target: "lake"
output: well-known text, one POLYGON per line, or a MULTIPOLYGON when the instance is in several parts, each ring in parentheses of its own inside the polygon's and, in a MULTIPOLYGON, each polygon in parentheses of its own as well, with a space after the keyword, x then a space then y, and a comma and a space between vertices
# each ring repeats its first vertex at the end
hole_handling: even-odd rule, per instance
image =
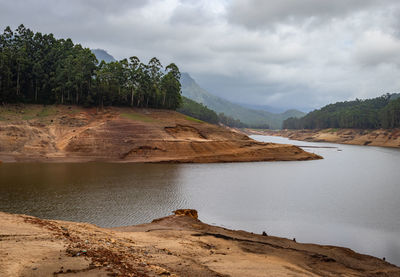
POLYGON ((180 208, 198 209, 200 219, 205 222, 233 229, 241 229, 258 233, 265 231, 270 235, 293 238, 300 242, 335 245, 348 247, 358 252, 386 258, 390 262, 400 266, 400 149, 291 141, 281 137, 252 136, 256 140, 296 144, 308 151, 322 155, 325 159, 316 161, 206 164, 139 164, 85 163, 81 164, 59 163, 52 164, 28 163, 0 164, 0 210, 5 212, 29 214, 43 218, 89 222, 104 227, 128 225, 149 222, 153 219, 171 214, 173 210, 180 208), (325 148, 308 148, 312 146, 325 148))

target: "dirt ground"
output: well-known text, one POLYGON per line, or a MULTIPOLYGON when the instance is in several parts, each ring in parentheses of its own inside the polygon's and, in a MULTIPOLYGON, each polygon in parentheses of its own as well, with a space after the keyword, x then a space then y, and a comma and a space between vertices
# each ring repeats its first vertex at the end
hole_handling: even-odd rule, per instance
POLYGON ((327 142, 345 144, 372 146, 378 146, 400 148, 400 129, 384 130, 385 129, 373 130, 345 129, 334 129, 312 130, 269 130, 261 131, 248 129, 245 133, 252 134, 256 134, 276 136, 281 136, 296 140, 315 142, 327 142))
POLYGON ((109 229, 100 228, 90 224, 48 220, 43 220, 29 216, 0 213, 0 276, 182 276, 400 276, 400 268, 374 257, 358 254, 347 248, 300 243, 287 239, 239 231, 235 231, 205 224, 197 219, 197 213, 193 210, 183 210, 174 215, 155 220, 149 224, 109 229))
POLYGON ((110 107, 102 110, 72 106, 62 106, 21 105, 17 106, 0 106, 0 161, 7 162, 76 162, 97 161, 120 162, 188 162, 204 163, 215 162, 234 162, 319 159, 320 156, 306 152, 295 146, 256 142, 242 133, 232 131, 223 127, 206 123, 170 110, 140 109, 110 107))

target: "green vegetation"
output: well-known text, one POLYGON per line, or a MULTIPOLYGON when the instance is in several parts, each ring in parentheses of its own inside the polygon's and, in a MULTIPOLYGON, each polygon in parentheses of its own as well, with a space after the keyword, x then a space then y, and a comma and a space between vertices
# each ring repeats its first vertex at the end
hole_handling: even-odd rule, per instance
POLYGON ((202 104, 196 102, 183 96, 182 99, 182 105, 177 111, 189 116, 193 118, 200 119, 200 120, 214 124, 218 124, 219 121, 218 116, 214 111, 209 109, 205 106, 202 104))
POLYGON ((144 64, 136 57, 107 63, 103 61, 99 64, 94 54, 89 49, 73 43, 71 39, 57 39, 51 34, 35 33, 21 25, 14 32, 8 26, 0 37, 0 103, 68 104, 73 104, 87 106, 98 106, 111 105, 175 109, 181 105, 181 96, 180 73, 178 67, 172 63, 164 69, 160 62, 157 58, 152 58, 148 64, 144 64))
POLYGON ((146 122, 156 122, 157 120, 153 118, 140 114, 134 113, 122 113, 121 116, 122 117, 130 119, 137 121, 146 122))
MULTIPOLYGON (((219 122, 227 126, 238 128, 243 128, 250 127, 250 126, 241 122, 240 120, 232 118, 233 117, 227 116, 223 113, 218 114, 219 122)), ((269 126, 266 126, 267 128, 264 129, 268 129, 268 127, 269 126)))
POLYGON ((346 102, 336 102, 338 103, 328 105, 318 110, 313 111, 301 118, 290 118, 284 121, 283 128, 290 129, 315 129, 338 128, 376 129, 381 128, 385 128, 387 129, 400 127, 400 98, 398 98, 396 94, 392 95, 388 94, 372 99, 350 101, 346 102))
POLYGON ((176 111, 178 111, 188 116, 192 121, 199 120, 202 122, 204 121, 209 123, 216 124, 220 123, 227 126, 239 128, 247 128, 245 127, 269 129, 269 126, 267 124, 263 125, 250 125, 242 123, 240 120, 227 116, 223 113, 218 114, 204 105, 196 102, 186 97, 182 96, 182 106, 176 111))
POLYGON ((187 120, 199 123, 203 123, 205 122, 196 118, 194 118, 190 116, 186 116, 186 118, 187 120))
POLYGON ((26 120, 37 119, 41 120, 53 115, 54 115, 58 112, 55 106, 31 105, 27 106, 23 105, 13 106, 15 105, 9 105, 5 106, 0 106, 0 121, 7 120, 26 120))

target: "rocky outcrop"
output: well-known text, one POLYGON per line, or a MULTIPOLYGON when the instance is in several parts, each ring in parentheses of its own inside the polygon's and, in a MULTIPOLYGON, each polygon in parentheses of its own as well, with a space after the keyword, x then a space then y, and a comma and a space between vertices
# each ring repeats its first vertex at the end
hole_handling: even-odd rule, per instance
POLYGON ((256 142, 242 133, 233 132, 223 127, 197 121, 173 111, 163 110, 119 108, 108 108, 101 111, 76 107, 58 106, 47 107, 31 105, 22 107, 0 107, 0 114, 7 114, 7 119, 0 122, 0 160, 6 161, 44 161, 48 162, 57 161, 69 162, 92 161, 133 162, 199 162, 203 163, 216 162, 295 160, 306 160, 322 158, 317 155, 306 152, 295 146, 256 142), (21 116, 21 109, 30 112, 31 116, 27 119, 25 111, 21 116), (51 112, 44 113, 42 109, 51 109, 51 112))
POLYGON ((191 209, 177 209, 179 210, 175 210, 173 213, 178 216, 187 216, 191 217, 195 219, 198 219, 198 214, 197 210, 191 209))

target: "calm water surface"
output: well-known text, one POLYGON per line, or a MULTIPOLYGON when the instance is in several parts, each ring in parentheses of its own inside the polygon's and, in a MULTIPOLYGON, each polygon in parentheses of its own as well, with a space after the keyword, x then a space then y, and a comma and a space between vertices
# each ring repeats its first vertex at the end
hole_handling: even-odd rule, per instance
POLYGON ((0 211, 28 214, 45 218, 89 222, 106 227, 129 225, 148 222, 155 218, 168 215, 176 208, 193 208, 199 211, 200 219, 205 222, 260 233, 265 230, 268 234, 291 238, 296 237, 296 241, 346 246, 363 253, 385 258, 390 262, 400 265, 400 151, 396 149, 291 141, 279 137, 253 136, 257 140, 297 144, 307 150, 324 156, 324 160, 300 162, 274 162, 207 164, 121 164, 99 163, 71 164, 0 164, 0 211), (331 148, 310 148, 306 146, 335 147, 331 148))

